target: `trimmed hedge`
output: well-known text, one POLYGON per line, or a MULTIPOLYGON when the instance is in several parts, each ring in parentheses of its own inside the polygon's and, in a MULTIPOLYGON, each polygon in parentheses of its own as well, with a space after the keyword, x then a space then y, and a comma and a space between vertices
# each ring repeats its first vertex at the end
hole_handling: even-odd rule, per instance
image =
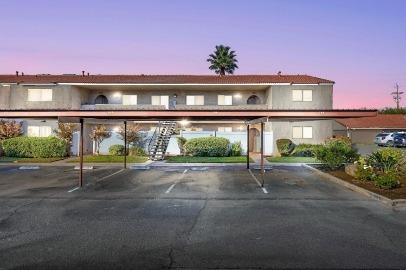
POLYGON ((317 149, 318 148, 322 146, 318 144, 299 144, 297 145, 296 145, 292 153, 291 152, 291 156, 302 157, 315 157, 315 153, 317 149))
POLYGON ((295 147, 294 143, 289 139, 278 139, 276 142, 277 147, 278 151, 279 152, 281 156, 288 156, 291 154, 295 147))
POLYGON ((67 156, 67 147, 66 142, 61 139, 54 137, 16 137, 14 138, 7 139, 2 142, 3 151, 5 156, 11 157, 40 158, 63 157, 67 156))
POLYGON ((129 148, 129 155, 132 156, 146 156, 145 150, 141 147, 137 146, 133 146, 129 148))
POLYGON ((230 141, 227 139, 219 137, 203 137, 201 138, 193 138, 189 140, 185 143, 185 150, 187 155, 197 156, 210 157, 217 157, 228 156, 229 148, 230 141))
POLYGON ((230 152, 230 156, 241 156, 242 149, 241 147, 241 143, 242 142, 238 141, 231 144, 230 152))
POLYGON ((110 155, 117 156, 124 156, 125 149, 124 145, 116 144, 115 145, 111 145, 108 150, 110 155))

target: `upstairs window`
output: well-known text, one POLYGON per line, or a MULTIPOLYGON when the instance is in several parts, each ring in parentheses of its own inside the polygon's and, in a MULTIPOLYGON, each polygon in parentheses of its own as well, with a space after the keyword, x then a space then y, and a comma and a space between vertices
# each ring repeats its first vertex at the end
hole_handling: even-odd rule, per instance
POLYGON ((292 101, 312 101, 312 90, 292 90, 292 101))
POLYGON ((218 95, 218 105, 232 105, 232 95, 218 95))
POLYGON ((204 96, 200 95, 199 96, 197 95, 190 96, 189 94, 186 98, 186 105, 204 105, 204 96))
POLYGON ((53 90, 51 89, 28 89, 28 96, 27 100, 30 101, 52 101, 52 94, 53 90))
POLYGON ((125 105, 137 105, 137 95, 123 95, 122 98, 122 104, 125 105))
POLYGON ((312 134, 312 130, 313 131, 311 126, 305 126, 303 127, 299 126, 295 126, 293 127, 292 128, 292 138, 295 139, 309 139, 313 138, 312 134))
POLYGON ((52 135, 52 130, 50 126, 28 126, 27 129, 27 136, 30 137, 48 137, 52 135))
POLYGON ((151 104, 154 105, 164 105, 167 110, 169 107, 169 96, 152 96, 151 99, 151 104))

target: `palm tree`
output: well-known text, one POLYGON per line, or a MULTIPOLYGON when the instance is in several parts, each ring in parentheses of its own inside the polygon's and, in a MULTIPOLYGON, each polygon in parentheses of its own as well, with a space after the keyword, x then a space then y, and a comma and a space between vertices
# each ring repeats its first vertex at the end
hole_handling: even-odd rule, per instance
POLYGON ((209 57, 206 61, 210 63, 209 70, 214 70, 216 74, 221 74, 219 75, 223 76, 227 73, 232 74, 234 73, 234 70, 238 68, 237 63, 236 55, 234 51, 228 46, 221 45, 217 45, 214 53, 209 55, 209 57))

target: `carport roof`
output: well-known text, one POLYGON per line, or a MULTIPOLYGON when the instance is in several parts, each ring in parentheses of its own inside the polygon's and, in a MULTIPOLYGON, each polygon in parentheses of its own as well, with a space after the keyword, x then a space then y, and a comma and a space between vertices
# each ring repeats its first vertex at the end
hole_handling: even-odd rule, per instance
POLYGON ((117 119, 138 119, 153 120, 178 119, 199 120, 229 120, 233 119, 238 120, 251 120, 260 118, 305 119, 331 119, 347 117, 365 117, 376 116, 377 110, 241 110, 237 111, 229 110, 0 110, 0 118, 62 118, 66 117, 79 118, 117 119))
POLYGON ((378 114, 378 115, 370 117, 357 118, 335 119, 338 123, 350 129, 406 129, 406 118, 404 115, 396 114, 378 114))

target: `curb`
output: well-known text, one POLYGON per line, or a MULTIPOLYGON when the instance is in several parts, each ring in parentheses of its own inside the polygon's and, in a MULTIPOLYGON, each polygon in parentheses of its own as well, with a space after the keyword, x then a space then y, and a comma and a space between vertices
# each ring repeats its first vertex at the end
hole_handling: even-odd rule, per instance
POLYGON ((384 204, 391 207, 396 210, 405 210, 406 212, 406 199, 395 199, 393 200, 379 194, 370 191, 350 183, 343 180, 334 176, 324 172, 306 164, 303 164, 303 168, 304 167, 313 171, 323 177, 331 181, 347 188, 351 190, 371 198, 375 200, 379 201, 384 204))

